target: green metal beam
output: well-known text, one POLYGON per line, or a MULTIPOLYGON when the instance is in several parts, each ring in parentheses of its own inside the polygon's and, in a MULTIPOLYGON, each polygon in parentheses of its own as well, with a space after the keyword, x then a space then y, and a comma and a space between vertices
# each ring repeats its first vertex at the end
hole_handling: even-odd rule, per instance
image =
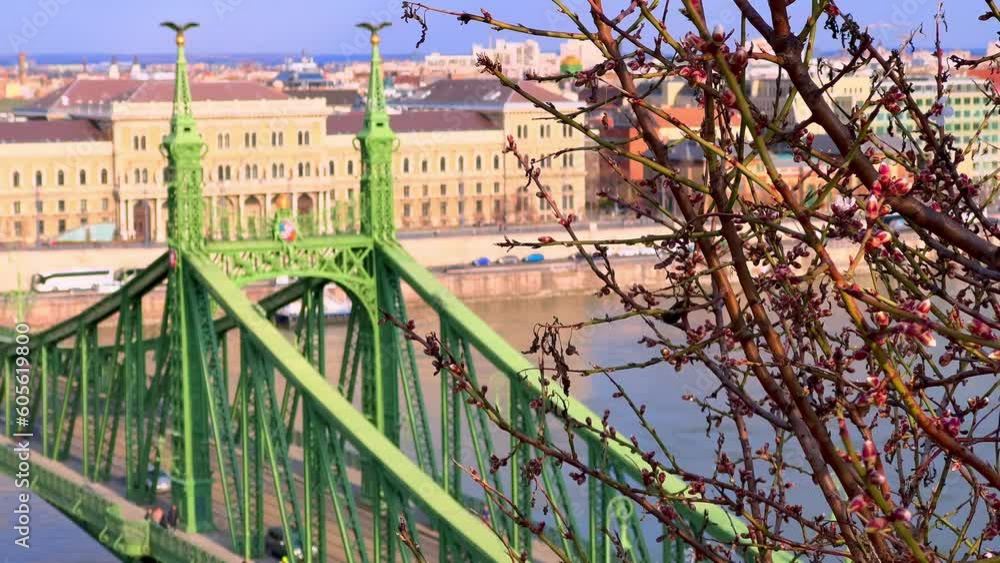
MULTIPOLYGON (((423 300, 449 321, 452 328, 460 331, 486 359, 508 376, 512 385, 524 383, 533 396, 539 396, 543 391, 538 368, 451 293, 426 269, 419 264, 396 241, 378 242, 378 252, 423 300)), ((682 503, 675 504, 678 512, 698 526, 703 526, 710 536, 726 544, 749 544, 748 528, 743 521, 714 504, 693 501, 689 506, 682 503)), ((553 398, 553 403, 566 408, 567 415, 577 420, 593 420, 599 429, 601 417, 572 396, 566 396, 558 386, 548 385, 546 390, 553 398)), ((641 479, 641 469, 650 467, 648 463, 619 443, 608 440, 606 446, 609 456, 635 479, 641 479)), ((686 484, 676 476, 668 475, 662 486, 665 493, 675 495, 687 490, 686 484)), ((780 553, 775 556, 775 561, 793 561, 792 555, 780 553)), ((589 444, 597 443, 596 435, 584 435, 589 444)))
POLYGON ((358 449, 377 461, 383 474, 439 524, 448 527, 450 532, 489 561, 504 562, 509 561, 507 550, 495 534, 476 516, 442 490, 432 478, 424 473, 326 381, 319 372, 303 358, 272 324, 262 317, 235 285, 204 256, 190 255, 185 258, 193 272, 227 313, 236 319, 256 341, 258 347, 315 405, 317 414, 328 420, 358 449))

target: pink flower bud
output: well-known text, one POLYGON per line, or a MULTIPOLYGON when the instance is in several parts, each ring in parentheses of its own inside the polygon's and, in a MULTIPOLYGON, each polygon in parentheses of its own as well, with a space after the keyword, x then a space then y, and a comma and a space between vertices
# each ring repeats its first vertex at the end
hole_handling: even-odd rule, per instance
POLYGON ((927 317, 931 310, 931 303, 929 299, 926 299, 917 304, 916 308, 916 312, 920 315, 925 318, 927 317))
POLYGON ((726 37, 726 33, 724 27, 720 24, 713 28, 712 38, 716 43, 720 43, 724 42, 726 37))
POLYGON ((854 513, 860 512, 866 509, 869 505, 869 501, 867 496, 863 494, 859 494, 850 500, 849 505, 849 512, 854 513))
POLYGON ((866 200, 866 204, 865 206, 867 218, 871 221, 875 221, 880 216, 882 204, 879 198, 873 194, 866 200))
POLYGON ((890 519, 895 522, 901 522, 908 523, 911 521, 912 515, 910 511, 904 507, 898 507, 891 513, 890 519))
POLYGON ((886 531, 888 529, 889 525, 888 521, 884 518, 880 517, 875 517, 868 522, 866 526, 865 531, 869 533, 878 533, 886 531))
POLYGON ((889 315, 884 311, 878 311, 874 316, 875 322, 879 328, 885 328, 889 326, 891 320, 889 315))
POLYGON ((877 458, 877 449, 872 440, 866 440, 863 445, 861 455, 862 461, 866 467, 873 467, 877 458))
POLYGON ((868 249, 873 250, 879 248, 888 243, 891 239, 891 234, 886 231, 878 231, 869 239, 868 244, 868 249))

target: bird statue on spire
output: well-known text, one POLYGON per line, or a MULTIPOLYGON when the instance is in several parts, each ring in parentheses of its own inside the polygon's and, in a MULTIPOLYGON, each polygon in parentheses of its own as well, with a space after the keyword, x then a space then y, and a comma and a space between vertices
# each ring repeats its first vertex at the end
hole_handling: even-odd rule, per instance
POLYGON ((185 43, 185 39, 184 32, 188 30, 199 26, 200 24, 196 22, 190 22, 183 24, 177 24, 170 21, 166 21, 160 24, 161 27, 168 28, 174 31, 176 35, 176 42, 178 46, 183 46, 185 43))
POLYGON ((356 24, 356 27, 368 30, 371 34, 372 40, 371 38, 372 43, 378 43, 379 41, 378 32, 387 27, 391 26, 393 24, 390 22, 383 22, 374 24, 364 22, 366 23, 362 23, 356 24))

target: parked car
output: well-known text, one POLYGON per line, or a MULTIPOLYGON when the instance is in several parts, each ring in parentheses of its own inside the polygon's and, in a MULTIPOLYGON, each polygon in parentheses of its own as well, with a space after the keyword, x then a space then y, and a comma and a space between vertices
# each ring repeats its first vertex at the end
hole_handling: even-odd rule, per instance
POLYGON ((481 267, 490 265, 491 261, 486 257, 480 257, 474 260, 473 260, 471 264, 476 267, 481 267))
POLYGON ((494 261, 495 264, 500 265, 505 265, 518 264, 520 261, 516 256, 507 254, 501 257, 494 261))
MULTIPOLYGON (((161 470, 155 480, 155 494, 165 494, 171 492, 171 476, 166 472, 161 470)), ((154 488, 153 478, 155 470, 155 466, 149 463, 148 468, 149 477, 146 482, 146 488, 154 488)))
POLYGON ((522 259, 522 262, 527 263, 533 263, 542 262, 544 259, 544 255, 537 253, 533 253, 526 256, 522 259))
MULTIPOLYGON (((288 555, 283 529, 279 526, 274 526, 267 529, 265 540, 265 549, 267 553, 275 559, 280 560, 288 555)), ((303 560, 304 556, 300 539, 297 534, 293 531, 292 548, 292 556, 296 561, 303 560)), ((312 551, 314 556, 318 556, 318 546, 312 545, 312 551)))

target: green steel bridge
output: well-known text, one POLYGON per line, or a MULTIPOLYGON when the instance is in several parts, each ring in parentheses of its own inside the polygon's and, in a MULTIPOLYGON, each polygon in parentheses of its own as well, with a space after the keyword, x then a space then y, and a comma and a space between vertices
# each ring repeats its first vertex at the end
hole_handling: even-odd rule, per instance
MULTIPOLYGON (((422 386, 414 346, 384 315, 407 322, 401 284, 408 284, 439 319, 438 335, 450 354, 465 365, 475 385, 478 369, 503 374, 502 402, 517 428, 545 438, 557 426, 544 410, 563 409, 578 420, 602 420, 581 403, 550 388, 545 409, 536 401, 543 389, 539 370, 443 287, 397 244, 394 230, 392 160, 396 142, 386 109, 377 29, 373 28, 370 84, 363 129, 356 135, 363 162, 358 216, 342 222, 335 236, 302 235, 290 210, 279 210, 262 236, 215 241, 203 208, 201 159, 206 147, 196 127, 186 68, 184 28, 176 28, 177 58, 173 115, 161 148, 168 160, 169 250, 123 287, 75 317, 22 337, 17 330, 0 330, 0 358, 3 362, 0 467, 10 474, 19 471, 12 444, 30 434, 32 490, 78 521, 123 558, 171 562, 264 560, 267 528, 280 526, 284 538, 297 538, 303 561, 383 562, 420 560, 403 542, 404 528, 429 561, 505 562, 522 557, 530 561, 684 561, 688 554, 659 525, 642 519, 628 500, 594 478, 577 487, 557 465, 545 460, 540 477, 526 478, 522 470, 539 454, 521 446, 509 466, 491 474, 490 455, 510 451, 515 446, 441 374, 439 389, 422 386), (323 295, 329 283, 348 293, 353 303, 338 373, 329 373, 323 295), (169 468, 172 502, 179 506, 180 528, 171 533, 143 519, 144 508, 157 500, 152 486, 162 467, 169 468), (515 523, 461 468, 473 468, 527 520, 548 524, 541 539, 515 523), (255 304, 244 295, 244 285, 283 276, 296 280, 255 304), (275 312, 296 301, 302 308, 291 339, 273 324, 275 312), (143 302, 162 285, 167 290, 161 318, 148 318, 143 302)), ((685 531, 729 547, 732 558, 754 560, 755 550, 746 544, 746 525, 713 505, 696 502, 676 504, 685 531)), ((642 489, 643 458, 624 444, 600 440, 598 423, 575 432, 574 447, 589 463, 642 489)), ((673 494, 686 489, 681 481, 669 476, 661 486, 673 494)))

